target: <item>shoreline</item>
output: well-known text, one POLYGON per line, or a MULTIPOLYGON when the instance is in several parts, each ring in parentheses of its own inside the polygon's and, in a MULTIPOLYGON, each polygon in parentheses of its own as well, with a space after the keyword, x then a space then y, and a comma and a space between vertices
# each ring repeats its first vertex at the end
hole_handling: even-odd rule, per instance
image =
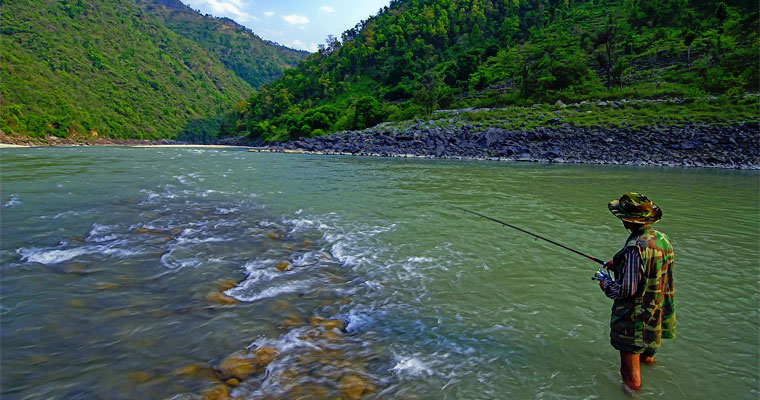
POLYGON ((60 147, 67 146, 123 146, 131 148, 179 148, 246 149, 250 152, 274 152, 294 154, 329 155, 433 159, 601 165, 656 166, 754 170, 760 170, 760 144, 757 139, 760 128, 757 122, 741 123, 725 126, 706 124, 689 124, 638 129, 614 128, 584 128, 567 125, 535 128, 527 130, 506 130, 501 128, 466 125, 449 128, 439 128, 427 120, 403 129, 385 127, 380 125, 360 131, 347 131, 286 142, 254 142, 245 137, 222 138, 214 144, 179 143, 167 140, 155 141, 138 140, 47 138, 42 142, 22 138, 0 135, 0 148, 60 147))
POLYGON ((448 156, 443 157, 409 154, 390 154, 368 153, 350 153, 344 152, 322 151, 293 150, 287 149, 250 147, 249 152, 292 154, 339 156, 392 158, 439 160, 478 161, 513 163, 554 164, 597 165, 624 166, 659 167, 721 169, 754 170, 760 170, 760 164, 751 165, 743 167, 735 167, 720 165, 709 165, 697 166, 671 162, 653 163, 617 162, 586 161, 582 160, 569 161, 562 159, 555 159, 551 160, 547 159, 527 160, 518 159, 507 157, 482 157, 448 156))

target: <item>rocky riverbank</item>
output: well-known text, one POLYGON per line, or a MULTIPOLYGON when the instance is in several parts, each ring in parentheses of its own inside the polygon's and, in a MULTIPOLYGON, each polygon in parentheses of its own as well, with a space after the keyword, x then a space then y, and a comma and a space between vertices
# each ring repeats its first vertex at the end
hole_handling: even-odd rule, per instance
POLYGON ((677 166, 747 169, 760 169, 760 126, 755 122, 726 126, 695 124, 637 129, 621 128, 581 128, 568 125, 535 128, 530 130, 507 130, 496 128, 485 129, 469 125, 445 129, 419 123, 403 130, 386 129, 381 126, 361 131, 351 131, 281 143, 268 143, 269 151, 293 151, 332 154, 366 155, 392 157, 415 157, 571 163, 677 166))

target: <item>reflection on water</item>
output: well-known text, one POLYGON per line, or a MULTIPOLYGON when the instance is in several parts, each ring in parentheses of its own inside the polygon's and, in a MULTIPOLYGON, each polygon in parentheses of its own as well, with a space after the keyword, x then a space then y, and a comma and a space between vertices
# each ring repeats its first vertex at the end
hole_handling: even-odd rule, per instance
POLYGON ((596 268, 576 256, 457 212, 448 205, 460 205, 500 217, 603 258, 616 250, 626 235, 606 210, 606 201, 633 187, 649 195, 666 210, 661 227, 675 242, 679 338, 665 343, 658 366, 644 371, 645 398, 696 398, 711 394, 742 398, 757 398, 758 321, 756 280, 758 252, 757 173, 649 168, 597 167, 297 156, 222 150, 98 148, 61 148, 2 151, 2 308, 2 398, 208 398, 411 398, 625 398, 618 384, 616 352, 606 343, 609 303, 588 279, 596 268))

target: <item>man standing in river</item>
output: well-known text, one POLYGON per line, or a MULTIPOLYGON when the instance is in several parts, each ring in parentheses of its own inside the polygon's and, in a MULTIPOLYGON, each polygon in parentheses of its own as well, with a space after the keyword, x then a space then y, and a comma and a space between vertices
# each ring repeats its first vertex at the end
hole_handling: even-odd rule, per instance
POLYGON ((630 234, 623 248, 614 255, 613 260, 605 264, 606 268, 613 271, 614 279, 602 280, 598 283, 606 296, 614 300, 610 324, 611 345, 620 352, 620 373, 627 388, 637 391, 641 388, 640 362, 654 364, 654 356, 661 342, 661 338, 674 339, 676 323, 674 302, 673 271, 673 250, 670 240, 666 235, 650 227, 662 218, 662 210, 644 195, 632 192, 623 194, 619 199, 613 200, 607 205, 610 211, 621 220, 630 234))

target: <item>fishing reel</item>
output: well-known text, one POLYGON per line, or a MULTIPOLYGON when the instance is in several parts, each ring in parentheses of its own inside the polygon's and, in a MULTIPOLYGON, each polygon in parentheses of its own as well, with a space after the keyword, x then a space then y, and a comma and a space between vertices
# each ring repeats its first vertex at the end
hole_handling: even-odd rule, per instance
POLYGON ((612 280, 612 279, 611 275, 604 271, 601 267, 594 275, 591 279, 592 280, 602 281, 605 280, 612 280))

